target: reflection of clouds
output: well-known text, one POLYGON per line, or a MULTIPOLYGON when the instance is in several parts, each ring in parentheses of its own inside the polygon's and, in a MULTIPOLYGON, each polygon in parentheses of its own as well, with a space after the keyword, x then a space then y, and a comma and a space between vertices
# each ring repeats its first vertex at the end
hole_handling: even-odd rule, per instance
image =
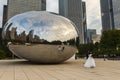
POLYGON ((44 39, 50 41, 58 40, 63 41, 67 41, 65 40, 71 39, 77 37, 77 34, 75 28, 74 28, 72 23, 69 23, 71 22, 67 19, 63 17, 56 15, 54 15, 50 13, 33 11, 31 12, 29 12, 18 15, 12 18, 11 21, 15 22, 15 24, 18 28, 17 29, 17 34, 19 34, 23 32, 24 31, 27 33, 25 34, 29 34, 30 30, 34 30, 34 35, 36 35, 40 37, 40 39, 44 39))
MULTIPOLYGON (((17 35, 21 34, 24 30, 25 32, 25 29, 21 27, 17 28, 17 35)), ((28 34, 28 33, 27 32, 27 34, 28 34)))
POLYGON ((24 27, 29 29, 30 26, 32 26, 33 22, 30 20, 26 18, 22 18, 24 19, 20 20, 19 24, 24 27))

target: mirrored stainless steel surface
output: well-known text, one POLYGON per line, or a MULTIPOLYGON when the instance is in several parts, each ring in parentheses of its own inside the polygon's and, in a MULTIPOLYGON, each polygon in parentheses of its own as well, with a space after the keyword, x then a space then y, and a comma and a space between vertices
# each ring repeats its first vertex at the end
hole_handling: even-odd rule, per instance
POLYGON ((42 63, 59 63, 64 61, 68 59, 74 55, 72 54, 75 54, 77 50, 76 46, 79 44, 77 28, 76 27, 71 21, 64 17, 51 13, 43 11, 31 11, 25 13, 19 14, 13 17, 8 21, 4 27, 2 34, 2 35, 4 42, 6 42, 9 48, 13 53, 14 54, 18 56, 26 59, 30 61, 42 63))

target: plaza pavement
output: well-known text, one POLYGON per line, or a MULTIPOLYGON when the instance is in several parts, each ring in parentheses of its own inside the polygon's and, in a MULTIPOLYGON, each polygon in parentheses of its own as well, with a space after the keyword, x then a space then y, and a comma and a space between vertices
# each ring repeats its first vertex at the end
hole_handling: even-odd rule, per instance
POLYGON ((96 63, 96 68, 87 69, 83 67, 85 61, 84 59, 80 59, 76 60, 71 59, 61 64, 34 64, 27 61, 23 59, 16 59, 14 60, 0 60, 0 80, 120 80, 120 61, 115 61, 109 60, 103 61, 103 59, 95 59, 96 63))

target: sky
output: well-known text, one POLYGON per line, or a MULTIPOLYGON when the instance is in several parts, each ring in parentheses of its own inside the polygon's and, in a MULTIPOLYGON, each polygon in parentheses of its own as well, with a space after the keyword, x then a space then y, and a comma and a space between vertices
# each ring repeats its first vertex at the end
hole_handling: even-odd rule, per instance
POLYGON ((86 0, 87 14, 87 25, 89 29, 96 29, 98 34, 101 34, 102 25, 101 22, 101 17, 100 4, 100 0, 91 0, 93 1, 89 0, 86 0))
POLYGON ((2 25, 2 21, 3 9, 3 5, 8 3, 5 1, 7 0, 0 0, 0 28, 2 26, 1 23, 2 25))
MULTIPOLYGON (((90 29, 96 29, 97 30, 97 34, 101 34, 101 27, 102 29, 101 25, 101 21, 100 6, 100 0, 91 0, 93 1, 89 0, 84 0, 82 1, 86 1, 86 5, 87 19, 87 28, 90 29)), ((58 0, 47 0, 47 11, 49 11, 58 13, 58 0)), ((6 0, 0 0, 0 26, 1 28, 2 21, 3 5, 6 4, 6 0)))

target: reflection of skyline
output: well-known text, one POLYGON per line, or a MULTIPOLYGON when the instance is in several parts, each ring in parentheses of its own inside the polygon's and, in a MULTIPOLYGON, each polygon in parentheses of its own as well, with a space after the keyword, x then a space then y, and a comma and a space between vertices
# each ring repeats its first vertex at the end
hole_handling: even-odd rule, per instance
POLYGON ((17 32, 17 27, 14 28, 13 26, 10 32, 9 28, 8 30, 7 28, 6 35, 5 39, 10 40, 15 42, 26 43, 39 42, 41 42, 40 38, 38 37, 40 36, 34 35, 33 37, 34 30, 31 30, 27 36, 25 32, 26 31, 20 32, 22 33, 18 35, 17 32))
MULTIPOLYGON (((13 22, 14 20, 13 27, 15 26, 19 26, 17 30, 17 34, 21 34, 22 31, 25 31, 26 35, 28 35, 30 30, 34 29, 32 30, 34 30, 34 35, 39 35, 39 37, 43 38, 41 39, 45 39, 51 41, 58 39, 56 40, 60 40, 64 41, 68 39, 67 38, 72 39, 73 36, 74 38, 75 34, 77 37, 77 33, 75 32, 75 28, 70 26, 74 26, 70 23, 68 22, 71 22, 67 19, 64 20, 64 18, 60 16, 60 17, 55 18, 51 17, 51 14, 48 16, 42 14, 41 17, 39 11, 37 14, 33 15, 30 14, 34 14, 34 10, 32 13, 27 12, 31 15, 22 14, 24 15, 18 15, 11 19, 9 22, 13 22), (53 36, 48 36, 48 35, 52 35, 53 36), (68 36, 66 37, 66 35, 70 35, 68 36)), ((57 16, 55 15, 54 15, 55 17, 57 16)))
POLYGON ((12 27, 12 29, 11 30, 7 29, 6 34, 5 40, 6 39, 7 40, 11 40, 9 41, 16 43, 14 44, 18 43, 16 44, 20 43, 19 44, 23 43, 21 44, 30 43, 34 43, 47 44, 60 44, 58 45, 64 44, 69 45, 67 44, 72 45, 76 45, 73 43, 76 43, 76 38, 70 39, 66 41, 63 41, 63 42, 59 40, 55 40, 50 42, 49 41, 44 39, 39 39, 41 38, 37 35, 32 35, 34 34, 34 30, 31 30, 27 36, 25 32, 26 31, 21 32, 21 34, 17 35, 17 27, 12 27))

